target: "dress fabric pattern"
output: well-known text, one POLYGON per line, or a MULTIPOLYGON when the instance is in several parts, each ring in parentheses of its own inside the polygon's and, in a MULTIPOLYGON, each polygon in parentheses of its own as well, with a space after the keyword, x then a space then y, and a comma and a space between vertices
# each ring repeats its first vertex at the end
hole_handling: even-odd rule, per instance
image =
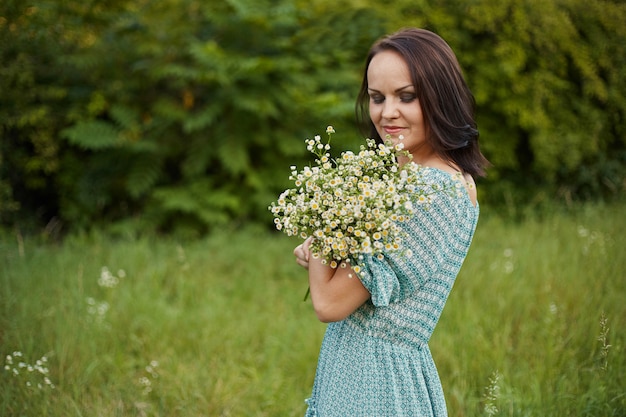
MULTIPOLYGON (((445 400, 439 376, 428 346, 428 342, 437 323, 454 282, 468 251, 478 221, 479 207, 473 205, 466 193, 457 197, 440 192, 430 205, 421 207, 413 217, 401 225, 407 234, 403 245, 413 253, 408 256, 399 252, 386 254, 382 260, 372 256, 365 256, 357 262, 363 268, 358 277, 371 294, 371 299, 343 321, 330 323, 327 328, 320 352, 312 394, 307 403, 306 417, 438 417, 447 416, 445 400)), ((432 168, 425 168, 425 175, 431 180, 448 187, 458 181, 446 172, 432 168)))

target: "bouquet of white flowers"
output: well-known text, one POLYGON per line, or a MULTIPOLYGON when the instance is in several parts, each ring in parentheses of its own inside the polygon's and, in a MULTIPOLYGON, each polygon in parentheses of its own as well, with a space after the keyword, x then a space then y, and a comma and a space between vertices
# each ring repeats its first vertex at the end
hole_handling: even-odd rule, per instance
MULTIPOLYGON (((422 175, 423 166, 410 162, 400 167, 395 159, 399 155, 411 156, 403 148, 402 135, 398 144, 393 145, 389 139, 383 144, 378 144, 372 139, 367 139, 365 145, 361 145, 359 153, 344 151, 336 160, 330 157, 330 141, 334 130, 332 126, 327 126, 328 141, 324 144, 319 136, 305 140, 308 150, 316 156, 315 166, 306 166, 300 171, 292 165, 290 179, 296 187, 285 190, 268 208, 273 214, 276 228, 291 236, 299 236, 304 239, 312 235, 311 256, 320 257, 333 268, 359 258, 363 253, 382 257, 382 252, 403 250, 401 243, 402 232, 398 224, 415 212, 416 205, 429 204, 435 193, 443 190, 443 186, 426 182, 422 175)), ((353 269, 359 274, 359 266, 354 261, 353 269)))

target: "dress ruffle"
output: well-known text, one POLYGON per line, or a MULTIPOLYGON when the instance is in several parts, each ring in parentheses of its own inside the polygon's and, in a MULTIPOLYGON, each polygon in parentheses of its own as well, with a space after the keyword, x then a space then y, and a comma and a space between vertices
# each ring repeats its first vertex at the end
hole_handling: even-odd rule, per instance
POLYGON ((308 407, 306 411, 305 417, 318 417, 317 411, 315 405, 315 401, 311 398, 305 399, 305 403, 309 406, 308 407))

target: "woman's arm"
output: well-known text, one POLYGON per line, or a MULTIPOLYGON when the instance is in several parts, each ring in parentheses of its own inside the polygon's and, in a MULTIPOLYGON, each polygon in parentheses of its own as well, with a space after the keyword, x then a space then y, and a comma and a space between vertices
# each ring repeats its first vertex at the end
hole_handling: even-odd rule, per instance
POLYGON ((333 268, 322 263, 321 258, 314 258, 310 252, 311 237, 304 242, 293 250, 297 263, 308 269, 310 292, 314 309, 319 320, 323 322, 331 322, 343 320, 370 298, 370 293, 363 285, 350 266, 333 268))

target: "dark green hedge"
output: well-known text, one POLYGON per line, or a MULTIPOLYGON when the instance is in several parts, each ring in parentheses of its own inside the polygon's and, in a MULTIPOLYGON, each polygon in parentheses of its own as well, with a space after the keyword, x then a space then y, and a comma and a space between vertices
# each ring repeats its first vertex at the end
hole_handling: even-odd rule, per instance
POLYGON ((63 225, 72 230, 100 224, 117 224, 125 227, 183 231, 196 235, 230 222, 268 221, 267 205, 287 183, 289 165, 307 163, 303 138, 322 132, 328 123, 336 126, 335 146, 353 147, 359 140, 353 121, 353 105, 367 48, 378 36, 403 26, 420 26, 439 32, 457 52, 477 101, 482 145, 493 166, 480 188, 484 204, 522 204, 545 199, 601 199, 623 194, 626 159, 626 82, 620 72, 626 63, 626 6, 620 2, 575 0, 509 1, 395 1, 392 7, 373 2, 367 8, 362 1, 237 0, 218 2, 179 0, 156 2, 122 1, 111 2, 39 1, 35 7, 16 0, 6 0, 0 7, 0 137, 0 219, 3 224, 63 225))

